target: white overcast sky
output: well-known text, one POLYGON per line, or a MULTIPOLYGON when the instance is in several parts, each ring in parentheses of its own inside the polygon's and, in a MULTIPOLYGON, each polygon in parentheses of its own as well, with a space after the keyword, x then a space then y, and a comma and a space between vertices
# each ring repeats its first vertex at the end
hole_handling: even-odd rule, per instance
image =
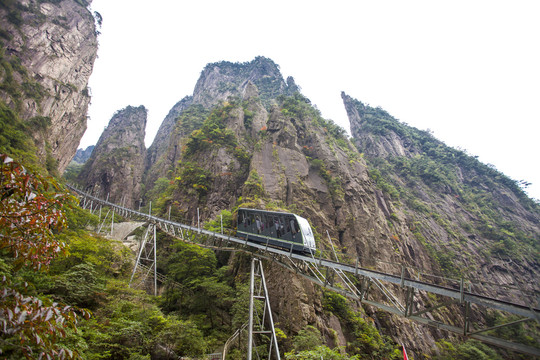
POLYGON ((540 121, 540 0, 487 1, 385 0, 318 1, 280 0, 269 1, 209 0, 190 1, 154 0, 93 0, 92 9, 103 16, 98 55, 90 81, 92 93, 88 129, 80 144, 82 148, 95 144, 114 112, 127 106, 143 105, 149 110, 146 144, 150 145, 161 122, 172 106, 186 95, 191 95, 201 71, 207 63, 219 61, 246 62, 259 55, 270 58, 278 64, 284 77, 293 76, 305 95, 320 109, 323 115, 349 130, 348 120, 340 96, 341 91, 371 106, 380 106, 398 119, 420 129, 431 129, 436 137, 453 147, 461 147, 516 180, 524 179, 534 184, 527 189, 530 196, 540 200, 539 132, 540 121))

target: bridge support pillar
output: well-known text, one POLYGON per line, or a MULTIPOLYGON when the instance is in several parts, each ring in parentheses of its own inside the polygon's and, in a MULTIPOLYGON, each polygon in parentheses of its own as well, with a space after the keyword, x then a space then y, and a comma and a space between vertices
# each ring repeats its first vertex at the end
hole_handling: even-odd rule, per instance
MULTIPOLYGON (((260 334, 270 337, 270 343, 268 349, 268 360, 274 355, 275 359, 280 360, 279 350, 267 289, 261 260, 253 257, 251 266, 250 283, 250 296, 249 311, 248 334, 248 340, 247 359, 252 360, 255 342, 256 335, 260 334), (263 301, 263 306, 256 306, 256 300, 263 301)), ((257 352, 257 358, 261 359, 257 352)))

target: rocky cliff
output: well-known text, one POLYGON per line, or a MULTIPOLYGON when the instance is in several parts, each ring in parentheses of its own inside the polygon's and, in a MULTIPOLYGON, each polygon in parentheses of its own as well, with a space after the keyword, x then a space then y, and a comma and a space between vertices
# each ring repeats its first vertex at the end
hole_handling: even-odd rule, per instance
POLYGON ((184 111, 191 105, 193 101, 192 97, 187 96, 173 106, 161 124, 156 134, 155 139, 148 150, 146 164, 150 165, 155 163, 165 152, 167 148, 169 136, 173 131, 179 116, 184 111))
POLYGON ((93 16, 87 7, 91 1, 80 0, 48 1, 26 0, 3 1, 0 7, 0 41, 2 48, 0 55, 0 98, 11 108, 16 111, 32 135, 38 151, 38 156, 44 164, 47 159, 51 169, 55 168, 62 173, 76 152, 80 140, 86 129, 87 108, 90 101, 90 92, 87 86, 97 54, 97 35, 93 16))
POLYGON ((528 198, 516 183, 493 168, 483 164, 464 152, 450 148, 427 132, 418 130, 400 123, 383 110, 369 107, 343 93, 342 97, 349 117, 355 144, 371 165, 373 177, 382 191, 390 212, 410 229, 408 236, 421 241, 442 274, 455 277, 464 276, 500 284, 497 288, 483 289, 502 298, 508 296, 502 285, 512 286, 531 291, 539 289, 535 281, 539 274, 540 260, 538 254, 540 235, 540 213, 538 205, 528 198))
POLYGON ((279 70, 279 66, 269 59, 264 57, 256 57, 252 62, 240 63, 223 62, 208 64, 203 70, 199 79, 196 84, 193 97, 194 103, 208 107, 214 105, 221 100, 225 100, 231 96, 237 96, 242 95, 245 90, 248 83, 251 82, 258 88, 262 102, 268 107, 279 94, 292 94, 299 90, 293 78, 289 77, 285 83, 279 70))
MULTIPOLYGON (((396 240, 396 232, 407 227, 396 221, 397 231, 393 226, 391 205, 369 175, 367 165, 354 145, 348 140, 344 130, 321 116, 308 99, 297 92, 292 95, 282 93, 272 99, 264 98, 254 81, 246 81, 244 90, 224 99, 223 93, 206 91, 202 85, 218 73, 213 66, 207 66, 197 85, 193 100, 204 98, 202 94, 209 94, 205 104, 216 104, 210 111, 201 104, 196 107, 192 105, 177 117, 174 131, 169 133, 167 152, 155 164, 163 166, 163 159, 167 159, 166 171, 152 171, 153 175, 160 173, 147 196, 156 212, 167 213, 170 207, 173 219, 195 224, 198 208, 203 221, 214 218, 220 211, 244 207, 288 210, 304 216, 309 219, 318 235, 318 247, 327 250, 331 248, 326 235, 327 230, 341 253, 359 257, 362 266, 376 266, 383 271, 385 266, 376 259, 398 263, 415 261, 423 264, 427 271, 433 271, 429 255, 422 243, 412 236, 400 242, 396 240)), ((294 335, 307 325, 316 325, 334 346, 346 346, 351 335, 345 322, 323 311, 321 303, 322 293, 310 283, 299 279, 293 281, 296 291, 285 285, 281 279, 290 277, 290 273, 280 268, 272 268, 273 277, 268 286, 272 289, 273 307, 281 328, 294 335), (333 339, 333 328, 337 328, 338 340, 333 339)), ((233 84, 244 83, 235 78, 231 85, 222 80, 221 89, 233 88, 233 84)), ((426 336, 422 342, 428 347, 430 336, 426 336)))
MULTIPOLYGON (((262 104, 267 108, 275 102, 275 98, 281 94, 291 94, 299 89, 291 76, 285 81, 279 70, 278 66, 272 60, 262 57, 257 57, 252 61, 244 63, 221 62, 209 64, 204 68, 196 85, 192 96, 188 96, 175 104, 162 123, 151 146, 149 147, 146 168, 145 186, 150 190, 158 178, 166 175, 167 171, 172 170, 179 158, 181 146, 181 140, 202 125, 202 122, 212 106, 231 97, 238 97, 249 96, 249 84, 255 85, 262 104)), ((261 125, 262 121, 256 119, 255 126, 261 125)))
MULTIPOLYGON (((395 273, 396 265, 403 264, 427 274, 458 278, 464 276, 479 284, 478 280, 517 287, 525 291, 535 290, 538 276, 539 209, 512 181, 468 155, 447 147, 428 133, 401 124, 382 109, 373 109, 346 95, 342 95, 351 124, 353 143, 349 140, 344 130, 327 119, 300 92, 292 80, 285 84, 274 62, 260 58, 245 64, 222 63, 207 65, 192 95, 177 103, 164 121, 146 159, 144 178, 147 190, 142 196, 153 202, 153 213, 196 225, 198 212, 203 223, 216 218, 221 211, 244 207, 290 211, 308 218, 313 227, 319 249, 331 251, 330 237, 339 257, 358 258, 360 266, 395 273)), ((288 335, 294 335, 311 324, 319 329, 330 346, 343 346, 351 353, 373 353, 371 346, 383 346, 385 341, 363 339, 357 331, 369 332, 376 328, 419 354, 430 352, 437 340, 446 338, 449 334, 352 303, 353 313, 338 309, 341 300, 286 270, 268 263, 268 281, 275 320, 288 335)), ((125 178, 135 187, 137 175, 111 173, 109 169, 139 168, 128 164, 141 153, 110 156, 115 149, 134 143, 134 132, 106 151, 112 165, 103 163, 93 167, 96 176, 92 181, 100 190, 118 194, 126 193, 125 178), (132 159, 120 164, 118 159, 132 159)), ((461 308, 451 305, 437 316, 462 322, 461 308)), ((487 286, 475 290, 515 301, 502 287, 487 286)), ((415 299, 420 307, 432 305, 433 299, 421 292, 415 299)), ((119 122, 114 132, 130 126, 119 122)), ((111 131, 105 138, 112 138, 113 120, 106 132, 111 131)), ((101 139, 94 153, 108 143, 101 139)))
POLYGON ((147 111, 144 106, 134 107, 128 106, 115 114, 111 119, 108 126, 102 134, 89 158, 78 177, 78 183, 82 185, 90 192, 114 202, 133 208, 139 205, 141 193, 142 180, 146 150, 144 143, 145 131, 147 119, 147 111))

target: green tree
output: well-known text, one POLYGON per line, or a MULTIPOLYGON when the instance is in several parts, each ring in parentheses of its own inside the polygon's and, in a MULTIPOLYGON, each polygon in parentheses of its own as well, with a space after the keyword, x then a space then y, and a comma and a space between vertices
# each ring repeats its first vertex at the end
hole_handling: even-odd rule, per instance
POLYGON ((64 203, 69 203, 71 197, 61 190, 58 184, 52 179, 46 179, 29 172, 21 165, 5 155, 0 155, 0 241, 1 259, 0 326, 3 330, 0 337, 2 355, 13 356, 20 354, 28 359, 38 357, 63 359, 78 357, 77 353, 59 346, 56 339, 66 337, 66 329, 76 330, 78 313, 88 316, 88 312, 55 303, 47 298, 29 295, 28 284, 17 283, 20 279, 16 272, 24 265, 36 271, 47 269, 53 259, 64 251, 65 245, 54 237, 54 233, 60 231, 66 224, 66 219, 62 209, 64 203))
POLYGON ((438 342, 437 345, 440 351, 440 354, 435 356, 435 360, 449 360, 453 359, 470 360, 499 360, 503 358, 493 349, 487 345, 474 340, 470 340, 457 345, 444 341, 438 342))
POLYGON ((223 224, 224 233, 228 229, 233 229, 233 217, 231 211, 227 210, 222 210, 218 216, 214 219, 204 224, 204 228, 211 231, 216 232, 221 232, 221 224, 223 224))
POLYGON ((159 343, 165 348, 166 355, 171 359, 177 358, 170 355, 174 354, 177 356, 182 356, 197 357, 205 354, 207 350, 207 344, 201 331, 190 321, 184 321, 173 318, 169 318, 166 324, 156 338, 159 339, 159 343))
POLYGON ((57 277, 52 291, 57 296, 61 298, 64 302, 88 308, 94 307, 98 298, 97 293, 102 290, 103 286, 100 283, 99 277, 97 272, 92 264, 82 263, 74 266, 66 272, 57 277))
POLYGON ((312 350, 316 348, 322 343, 320 331, 316 328, 308 324, 304 329, 300 330, 293 340, 293 346, 296 351, 312 350))
POLYGON ((200 278, 210 276, 216 271, 217 261, 214 253, 208 249, 204 249, 196 245, 188 244, 181 241, 177 240, 173 246, 173 251, 167 260, 167 273, 180 283, 187 285, 200 278))
POLYGON ((291 352, 285 354, 285 360, 320 360, 322 359, 327 360, 336 360, 361 359, 357 356, 350 356, 344 352, 343 354, 337 349, 331 349, 326 346, 319 346, 311 350, 306 350, 295 353, 291 352))

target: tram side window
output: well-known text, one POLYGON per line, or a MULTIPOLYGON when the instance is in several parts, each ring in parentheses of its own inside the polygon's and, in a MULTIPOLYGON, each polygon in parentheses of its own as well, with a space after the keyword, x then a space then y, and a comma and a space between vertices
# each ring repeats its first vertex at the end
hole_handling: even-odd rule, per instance
POLYGON ((294 235, 299 232, 299 227, 296 218, 292 216, 288 217, 289 223, 288 225, 290 228, 291 233, 294 235))
POLYGON ((255 215, 253 213, 249 213, 249 220, 248 224, 251 232, 256 232, 255 219, 255 215))
POLYGON ((264 229, 264 224, 261 218, 261 214, 256 214, 255 217, 255 229, 258 234, 261 234, 264 229))
POLYGON ((245 226, 247 229, 250 225, 250 221, 249 214, 248 212, 244 212, 243 217, 244 228, 245 226))
POLYGON ((291 222, 291 226, 293 233, 293 237, 294 241, 299 243, 303 243, 303 239, 299 224, 298 223, 297 219, 294 217, 292 217, 291 222))
POLYGON ((242 227, 245 228, 247 226, 246 221, 245 212, 243 211, 239 211, 238 216, 238 224, 240 228, 240 224, 242 224, 242 227))
POLYGON ((279 216, 279 222, 280 236, 283 237, 287 232, 286 222, 284 217, 283 216, 279 216))
POLYGON ((276 237, 280 238, 282 234, 282 231, 280 221, 278 216, 275 216, 273 217, 274 221, 274 229, 276 236, 276 237))
POLYGON ((277 237, 277 221, 275 216, 270 216, 269 214, 268 219, 269 217, 270 227, 270 234, 277 237))
POLYGON ((266 225, 267 221, 266 218, 267 218, 266 214, 262 214, 260 215, 261 219, 261 234, 266 234, 268 229, 266 225))
POLYGON ((274 234, 273 233, 272 228, 273 230, 273 223, 272 216, 264 214, 265 232, 265 234, 270 235, 274 234))

